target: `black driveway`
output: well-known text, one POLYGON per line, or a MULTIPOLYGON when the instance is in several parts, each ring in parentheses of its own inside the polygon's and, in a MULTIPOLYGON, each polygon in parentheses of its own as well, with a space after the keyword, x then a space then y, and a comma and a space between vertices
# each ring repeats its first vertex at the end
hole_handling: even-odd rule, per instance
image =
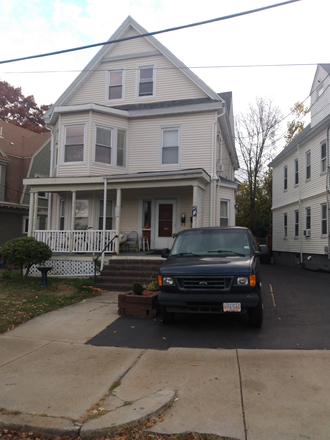
POLYGON ((160 318, 137 318, 124 316, 119 318, 99 334, 90 340, 88 344, 99 346, 109 346, 165 350, 171 347, 242 349, 316 349, 321 350, 330 349, 330 274, 326 273, 306 271, 300 267, 290 267, 270 265, 261 265, 263 301, 264 305, 264 323, 261 329, 250 328, 246 316, 218 315, 177 315, 175 323, 171 325, 165 325, 160 322, 160 318))

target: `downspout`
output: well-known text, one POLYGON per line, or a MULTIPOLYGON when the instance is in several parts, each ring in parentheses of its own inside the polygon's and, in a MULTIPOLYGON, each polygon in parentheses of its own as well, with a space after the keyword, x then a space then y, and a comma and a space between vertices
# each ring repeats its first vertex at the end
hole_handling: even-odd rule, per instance
MULTIPOLYGON (((48 127, 46 123, 45 126, 46 128, 51 131, 51 142, 50 167, 49 174, 52 178, 53 177, 52 172, 53 167, 54 155, 53 149, 55 148, 54 143, 54 138, 55 140, 53 128, 48 127)), ((47 230, 49 231, 51 227, 52 205, 52 193, 49 193, 48 198, 48 204, 47 223, 47 230)))
MULTIPOLYGON (((105 176, 104 181, 104 189, 103 208, 103 224, 102 229, 103 227, 102 236, 102 249, 106 248, 105 247, 105 240, 106 220, 106 216, 107 196, 107 179, 105 176)), ((104 251, 102 254, 101 260, 101 264, 100 271, 102 271, 104 266, 104 251)))
POLYGON ((218 119, 222 116, 224 116, 225 112, 223 108, 223 112, 216 117, 213 123, 212 138, 212 144, 211 165, 211 175, 210 196, 210 226, 213 226, 213 194, 214 180, 216 180, 216 177, 214 177, 214 172, 215 152, 215 146, 217 137, 216 136, 216 125, 218 121, 218 119))

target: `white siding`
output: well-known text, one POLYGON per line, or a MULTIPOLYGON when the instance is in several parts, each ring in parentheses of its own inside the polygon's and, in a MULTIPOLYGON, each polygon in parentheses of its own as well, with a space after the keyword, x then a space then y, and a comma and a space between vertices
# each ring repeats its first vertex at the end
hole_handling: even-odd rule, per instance
POLYGON ((317 69, 312 88, 311 97, 311 126, 313 127, 325 118, 330 112, 330 76, 322 67, 318 66, 317 69))
MULTIPOLYGON (((127 41, 117 44, 115 48, 109 54, 110 57, 121 55, 128 55, 128 59, 102 63, 98 66, 97 70, 91 73, 85 82, 69 100, 64 104, 69 105, 74 105, 88 103, 97 103, 101 105, 109 105, 107 98, 106 82, 109 69, 125 69, 125 95, 123 101, 110 103, 110 105, 132 104, 142 102, 151 101, 153 102, 206 97, 206 94, 180 70, 175 67, 163 54, 138 58, 133 57, 129 60, 129 54, 141 53, 156 50, 145 38, 127 41), (156 96, 140 98, 136 98, 136 90, 138 70, 137 69, 139 65, 150 65, 155 63, 155 84, 156 96)), ((103 58, 107 59, 107 55, 103 58)))

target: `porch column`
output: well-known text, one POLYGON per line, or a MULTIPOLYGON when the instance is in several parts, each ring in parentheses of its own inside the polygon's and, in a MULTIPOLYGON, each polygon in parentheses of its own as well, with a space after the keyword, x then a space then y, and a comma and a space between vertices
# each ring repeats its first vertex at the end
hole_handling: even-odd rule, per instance
POLYGON ((75 211, 76 195, 76 191, 72 191, 72 202, 71 217, 70 236, 70 243, 69 247, 70 253, 72 252, 73 248, 73 239, 75 220, 75 211))
POLYGON ((197 215, 192 217, 192 228, 196 228, 198 224, 197 219, 197 217, 201 215, 201 214, 198 210, 199 209, 198 202, 198 186, 194 185, 196 186, 193 186, 193 206, 197 207, 197 211, 197 215))
POLYGON ((116 201, 115 213, 116 227, 116 234, 118 237, 115 241, 115 250, 119 255, 120 232, 121 214, 122 196, 122 192, 121 188, 117 188, 116 201))
POLYGON ((35 198, 34 197, 34 193, 30 191, 29 211, 28 230, 28 235, 30 238, 33 234, 32 235, 33 223, 34 203, 35 198))
POLYGON ((32 227, 31 234, 34 238, 35 232, 37 219, 38 201, 38 192, 35 192, 33 195, 34 201, 33 214, 32 227))

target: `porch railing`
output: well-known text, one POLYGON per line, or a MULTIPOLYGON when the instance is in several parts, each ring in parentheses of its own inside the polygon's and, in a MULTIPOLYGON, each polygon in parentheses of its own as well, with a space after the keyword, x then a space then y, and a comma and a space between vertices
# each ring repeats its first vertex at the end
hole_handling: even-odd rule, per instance
MULTIPOLYGON (((115 235, 115 230, 105 230, 105 240, 103 243, 103 230, 92 230, 76 230, 72 231, 68 230, 35 230, 35 239, 48 244, 52 251, 52 252, 67 253, 98 253, 102 252, 105 246, 112 240, 115 235)), ((114 251, 114 242, 112 242, 106 252, 110 253, 114 251)))

